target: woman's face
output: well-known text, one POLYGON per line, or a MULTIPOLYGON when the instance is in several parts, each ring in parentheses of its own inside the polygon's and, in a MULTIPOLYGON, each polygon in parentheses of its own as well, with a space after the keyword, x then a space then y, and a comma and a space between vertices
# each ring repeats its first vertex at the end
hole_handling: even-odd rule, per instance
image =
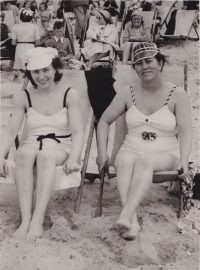
POLYGON ((45 11, 45 5, 41 4, 40 7, 41 12, 45 11))
POLYGON ((30 0, 29 2, 28 0, 25 4, 25 7, 26 9, 30 8, 31 4, 30 0))
POLYGON ((96 17, 97 21, 98 19, 98 24, 101 25, 105 25, 106 23, 106 22, 101 14, 98 14, 96 17))
POLYGON ((133 26, 136 27, 140 27, 142 24, 142 17, 140 16, 134 16, 132 19, 133 26))
POLYGON ((140 78, 142 80, 147 82, 153 80, 157 76, 161 69, 162 65, 162 61, 158 62, 156 58, 155 57, 151 57, 149 58, 143 59, 138 61, 135 65, 135 70, 137 74, 140 78))
POLYGON ((50 66, 41 69, 33 70, 31 71, 31 75, 34 81, 38 86, 40 88, 44 89, 48 89, 54 81, 55 74, 56 70, 54 69, 52 65, 48 65, 50 66))

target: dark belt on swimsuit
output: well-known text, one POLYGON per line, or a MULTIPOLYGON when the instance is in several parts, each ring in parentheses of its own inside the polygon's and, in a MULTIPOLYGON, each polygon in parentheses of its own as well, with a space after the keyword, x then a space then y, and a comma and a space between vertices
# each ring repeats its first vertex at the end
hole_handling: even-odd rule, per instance
POLYGON ((60 142, 61 141, 56 138, 66 138, 71 137, 71 134, 63 136, 56 136, 55 133, 50 133, 52 134, 42 135, 38 136, 37 141, 40 141, 39 151, 40 150, 42 149, 43 141, 42 143, 43 139, 48 139, 46 138, 52 139, 58 142, 59 144, 60 142))
POLYGON ((25 42, 21 41, 23 42, 17 42, 17 44, 21 43, 22 44, 35 44, 35 42, 25 42))

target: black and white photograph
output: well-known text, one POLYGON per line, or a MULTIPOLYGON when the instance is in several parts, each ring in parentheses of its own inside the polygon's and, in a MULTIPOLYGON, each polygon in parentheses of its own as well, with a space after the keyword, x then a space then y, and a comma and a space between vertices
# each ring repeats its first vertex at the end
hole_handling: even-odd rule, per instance
POLYGON ((0 0, 1 49, 0 104, 0 270, 192 270, 200 270, 200 90, 199 63, 199 1, 192 0, 17 0, 0 0))

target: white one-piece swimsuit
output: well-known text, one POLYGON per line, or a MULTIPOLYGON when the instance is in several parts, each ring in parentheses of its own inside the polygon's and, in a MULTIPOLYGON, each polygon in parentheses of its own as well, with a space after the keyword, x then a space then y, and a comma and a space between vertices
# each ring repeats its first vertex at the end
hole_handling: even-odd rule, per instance
POLYGON ((29 92, 25 90, 28 100, 29 108, 26 114, 27 120, 28 132, 28 136, 24 143, 24 145, 30 146, 39 149, 39 150, 49 148, 54 148, 61 149, 69 153, 71 148, 71 134, 68 117, 66 103, 66 97, 68 92, 70 88, 68 88, 65 93, 63 103, 63 109, 59 111, 59 112, 55 114, 50 116, 46 116, 39 113, 33 109, 29 92))
POLYGON ((151 115, 147 116, 140 112, 136 107, 136 105, 132 86, 130 86, 131 91, 133 100, 133 105, 129 109, 126 114, 126 120, 128 132, 122 145, 119 151, 128 150, 132 151, 138 154, 147 153, 168 153, 178 157, 180 157, 180 154, 178 141, 175 135, 177 134, 177 127, 176 118, 174 114, 170 111, 167 105, 170 98, 173 92, 177 88, 174 86, 169 95, 164 106, 160 109, 151 115), (149 135, 149 134, 153 134, 153 138, 149 135), (145 137, 144 133, 147 134, 145 137))

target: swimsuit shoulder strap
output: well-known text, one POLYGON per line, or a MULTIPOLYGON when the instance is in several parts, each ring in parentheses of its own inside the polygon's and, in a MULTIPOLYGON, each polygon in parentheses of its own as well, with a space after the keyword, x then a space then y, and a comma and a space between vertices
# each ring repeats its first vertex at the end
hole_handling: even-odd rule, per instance
POLYGON ((67 107, 66 106, 66 100, 67 94, 71 87, 69 87, 65 92, 63 102, 63 108, 67 107))
POLYGON ((129 85, 130 87, 132 98, 134 106, 135 104, 135 99, 132 85, 129 85))
POLYGON ((165 105, 167 105, 173 93, 177 86, 174 86, 170 92, 167 98, 165 105))
POLYGON ((25 89, 26 90, 24 90, 27 96, 28 101, 29 105, 29 107, 32 107, 32 105, 29 92, 25 89))

